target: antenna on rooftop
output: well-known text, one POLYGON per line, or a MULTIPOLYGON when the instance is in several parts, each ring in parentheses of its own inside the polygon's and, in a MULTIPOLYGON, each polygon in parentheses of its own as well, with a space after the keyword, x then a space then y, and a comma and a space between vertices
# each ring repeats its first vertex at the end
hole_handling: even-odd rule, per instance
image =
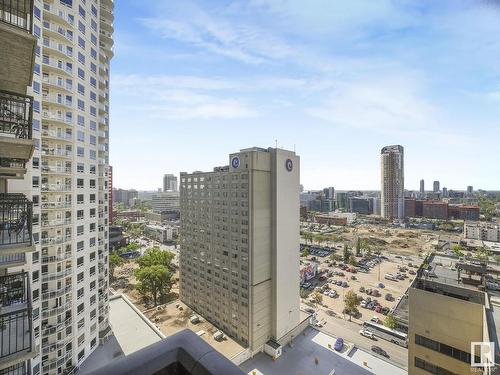
POLYGON ((278 141, 279 140, 275 139, 275 148, 278 148, 278 141))

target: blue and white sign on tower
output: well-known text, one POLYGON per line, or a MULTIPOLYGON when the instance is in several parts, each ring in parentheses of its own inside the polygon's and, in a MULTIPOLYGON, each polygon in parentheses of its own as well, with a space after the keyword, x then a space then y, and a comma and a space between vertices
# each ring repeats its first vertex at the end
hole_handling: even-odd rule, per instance
POLYGON ((240 164, 240 160, 239 157, 236 156, 232 158, 231 163, 232 167, 236 169, 238 168, 240 164))

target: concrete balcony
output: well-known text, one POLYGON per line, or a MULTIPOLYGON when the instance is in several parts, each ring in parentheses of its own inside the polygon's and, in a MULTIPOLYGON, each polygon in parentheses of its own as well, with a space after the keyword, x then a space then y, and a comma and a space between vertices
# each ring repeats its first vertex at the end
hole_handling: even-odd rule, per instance
POLYGON ((46 3, 44 3, 43 10, 43 18, 44 20, 57 22, 66 27, 71 27, 75 24, 73 15, 60 9, 59 8, 46 3))
POLYGON ((0 366, 3 368, 11 366, 34 357, 35 353, 33 340, 30 292, 28 274, 27 272, 21 272, 0 277, 0 317, 1 321, 0 338, 0 366))
POLYGON ((35 247, 32 240, 32 218, 33 214, 32 207, 32 202, 27 199, 23 194, 0 194, 0 255, 14 254, 34 251, 35 247))
POLYGON ((2 52, 0 55, 0 89, 21 94, 26 94, 26 90, 31 84, 33 73, 36 39, 32 32, 32 28, 33 0, 18 0, 14 1, 0 1, 0 44, 2 52))
POLYGON ((34 151, 34 142, 32 139, 32 98, 25 95, 19 95, 5 91, 0 91, 0 177, 15 178, 23 178, 26 171, 25 167, 25 163, 31 158, 34 151))
POLYGON ((67 33, 66 28, 56 23, 53 23, 46 21, 43 22, 44 36, 47 36, 56 37, 64 41, 73 42, 73 38, 72 34, 67 33))

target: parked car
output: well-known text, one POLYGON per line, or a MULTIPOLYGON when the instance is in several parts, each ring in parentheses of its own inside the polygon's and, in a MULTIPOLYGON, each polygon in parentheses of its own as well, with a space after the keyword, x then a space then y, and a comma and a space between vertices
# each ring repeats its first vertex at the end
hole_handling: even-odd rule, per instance
POLYGON ((380 313, 382 309, 382 306, 381 305, 377 305, 375 309, 375 312, 380 313))
POLYGON ((376 316, 374 316, 369 320, 375 323, 379 323, 380 321, 380 319, 376 316))
POLYGON ((365 292, 365 290, 364 286, 361 286, 359 289, 360 292, 363 293, 365 292))
POLYGON ((308 312, 306 313, 314 314, 315 312, 315 310, 311 308, 305 308, 304 311, 308 312))
POLYGON ((409 270, 409 274, 411 275, 415 275, 417 273, 413 270, 409 270))
POLYGON ((334 349, 337 351, 341 351, 344 345, 344 341, 341 337, 337 338, 334 345, 334 349))
POLYGON ((386 293, 385 298, 385 300, 390 301, 392 301, 393 297, 391 293, 386 293))
POLYGON ((353 275, 349 278, 352 280, 357 280, 357 277, 353 275))
POLYGON ((387 315, 389 313, 390 309, 388 307, 384 307, 381 309, 381 313, 384 315, 387 315))
POLYGON ((366 308, 367 304, 367 301, 366 300, 362 300, 360 304, 361 307, 366 308))
POLYGON ((335 298, 337 296, 337 292, 335 290, 331 290, 328 295, 332 298, 335 298))
POLYGON ((338 286, 342 286, 342 283, 344 283, 340 280, 338 280, 336 284, 338 286))
POLYGON ((379 284, 378 282, 378 287, 383 289, 384 287, 385 289, 385 285, 384 284, 380 282, 379 284))
POLYGON ((324 274, 319 277, 319 281, 326 281, 327 279, 327 275, 324 274))
POLYGON ((384 278, 388 280, 395 281, 397 281, 397 278, 391 274, 385 274, 384 278))
POLYGON ((349 286, 347 282, 345 281, 342 282, 342 287, 346 288, 347 287, 349 286))
POLYGON ((375 353, 383 356, 387 358, 389 358, 389 356, 386 351, 379 347, 380 346, 373 346, 372 345, 371 350, 375 353))
POLYGON ((361 335, 371 339, 374 339, 375 337, 373 333, 365 329, 360 330, 359 332, 361 335))

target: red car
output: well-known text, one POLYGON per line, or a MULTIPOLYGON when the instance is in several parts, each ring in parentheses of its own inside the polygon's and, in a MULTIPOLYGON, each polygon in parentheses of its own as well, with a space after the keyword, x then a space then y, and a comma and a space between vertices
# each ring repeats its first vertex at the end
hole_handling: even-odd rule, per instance
POLYGON ((323 281, 327 280, 327 276, 326 275, 322 275, 319 277, 319 281, 323 281))
POLYGON ((375 309, 375 312, 380 313, 382 309, 382 306, 378 305, 375 309))

